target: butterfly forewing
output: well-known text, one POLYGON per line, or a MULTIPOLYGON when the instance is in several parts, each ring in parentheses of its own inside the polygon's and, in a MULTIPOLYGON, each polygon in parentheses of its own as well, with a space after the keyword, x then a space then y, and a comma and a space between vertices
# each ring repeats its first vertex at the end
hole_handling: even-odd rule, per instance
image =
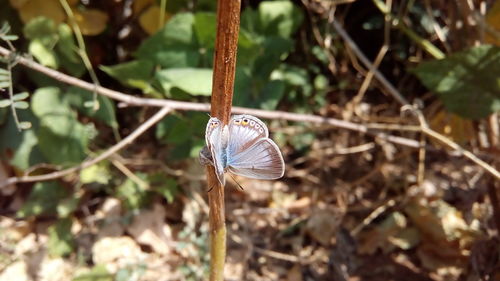
POLYGON ((212 157, 212 163, 215 169, 216 175, 220 183, 223 185, 225 184, 224 171, 224 166, 226 162, 227 156, 225 151, 227 146, 228 138, 228 128, 221 123, 216 117, 211 117, 207 125, 206 132, 205 136, 207 145, 212 157))
POLYGON ((228 170, 237 175, 258 179, 276 179, 283 176, 285 167, 281 153, 277 145, 269 138, 264 138, 259 140, 253 145, 247 149, 233 155, 228 158, 228 170))
POLYGON ((263 138, 267 138, 269 134, 266 125, 262 121, 257 118, 253 116, 247 115, 236 115, 231 118, 229 126, 230 137, 228 150, 230 154, 234 154, 247 149, 257 142, 259 140, 263 138))

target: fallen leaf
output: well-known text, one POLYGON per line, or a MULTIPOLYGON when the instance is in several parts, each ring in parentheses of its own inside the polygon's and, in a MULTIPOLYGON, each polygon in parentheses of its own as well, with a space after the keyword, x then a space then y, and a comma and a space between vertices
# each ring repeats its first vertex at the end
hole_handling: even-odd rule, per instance
POLYGON ((100 34, 105 30, 107 23, 108 19, 108 15, 100 10, 92 9, 87 9, 85 10, 73 10, 75 19, 83 35, 87 35, 91 36, 100 34))
POLYGON ((21 19, 24 24, 35 18, 41 16, 51 19, 57 24, 62 23, 66 17, 64 12, 60 4, 59 0, 32 0, 28 1, 11 1, 11 3, 16 2, 12 5, 17 8, 21 19))
POLYGON ((107 198, 100 209, 96 213, 95 217, 102 220, 101 226, 98 233, 98 239, 105 237, 117 237, 122 235, 124 231, 124 227, 121 222, 122 216, 121 211, 122 213, 121 203, 119 199, 115 198, 107 198))
POLYGON ((0 273, 0 280, 6 280, 25 281, 29 281, 33 279, 28 275, 27 266, 25 262, 21 260, 15 262, 11 264, 0 273))
POLYGON ((69 262, 61 258, 52 259, 47 258, 42 261, 39 272, 36 280, 43 281, 66 281, 72 279, 73 271, 73 265, 69 262))
POLYGON ((170 19, 171 15, 166 12, 165 13, 165 17, 161 23, 159 21, 161 12, 161 8, 160 7, 156 5, 151 5, 153 6, 150 6, 143 12, 139 18, 139 22, 141 27, 150 35, 153 34, 163 27, 164 24, 170 19))
POLYGON ((289 271, 287 275, 287 281, 302 281, 303 279, 302 273, 302 269, 300 265, 299 264, 295 264, 289 271))
POLYGON ((116 273, 121 268, 131 264, 137 264, 143 259, 144 255, 139 246, 132 238, 123 236, 125 237, 106 237, 99 240, 92 246, 92 257, 94 264, 105 264, 108 271, 112 273, 116 273))
POLYGON ((134 217, 132 223, 127 227, 127 231, 133 236, 138 243, 150 246, 157 253, 164 255, 171 253, 172 249, 172 235, 170 227, 165 222, 165 218, 166 214, 164 208, 159 204, 155 204, 152 210, 141 210, 139 214, 134 217))
POLYGON ((330 245, 332 239, 342 219, 341 211, 337 211, 328 209, 318 209, 320 208, 314 210, 312 214, 309 218, 306 224, 306 230, 309 235, 314 239, 322 244, 326 246, 330 245))

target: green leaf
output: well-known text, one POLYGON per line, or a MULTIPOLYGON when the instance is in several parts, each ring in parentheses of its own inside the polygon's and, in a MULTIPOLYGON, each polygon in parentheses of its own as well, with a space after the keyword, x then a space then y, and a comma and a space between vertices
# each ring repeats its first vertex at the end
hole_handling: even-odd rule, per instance
POLYGON ((261 97, 258 102, 260 108, 267 110, 274 110, 277 106, 284 94, 285 86, 284 82, 279 80, 274 80, 267 83, 262 92, 261 97))
POLYGON ((25 37, 31 40, 28 49, 31 54, 42 64, 49 67, 56 68, 58 67, 58 60, 54 48, 58 40, 57 28, 53 20, 43 17, 37 17, 26 24, 24 28, 25 37))
POLYGON ((259 5, 258 10, 260 21, 263 31, 266 35, 277 35, 286 38, 290 38, 300 25, 303 19, 302 11, 290 1, 264 1, 259 5))
POLYGON ((58 203, 64 198, 67 197, 68 193, 65 188, 64 188, 54 181, 49 181, 45 182, 39 182, 34 185, 32 190, 26 201, 18 212, 17 215, 21 217, 35 216, 43 214, 46 215, 55 215, 56 213, 58 203))
POLYGON ((23 92, 13 95, 13 99, 14 101, 18 101, 26 99, 29 95, 30 94, 26 92, 23 92))
MULTIPOLYGON (((137 183, 133 181, 129 178, 127 178, 124 183, 121 184, 117 189, 116 194, 117 192, 117 197, 123 200, 128 208, 133 210, 138 209, 145 205, 148 200, 148 190, 143 186, 138 185, 137 183)), ((147 175, 140 173, 138 173, 137 176, 146 182, 147 182, 147 175)))
POLYGON ((203 47, 208 49, 209 48, 213 49, 215 45, 216 31, 216 14, 209 12, 201 12, 195 14, 194 26, 194 30, 199 43, 203 47))
POLYGON ((4 100, 0 100, 0 108, 9 107, 11 104, 11 100, 9 99, 2 99, 4 100))
POLYGON ((23 31, 26 38, 32 40, 38 39, 43 46, 54 46, 58 39, 57 30, 56 25, 53 20, 45 17, 38 17, 29 21, 24 27, 23 31))
POLYGON ((153 76, 154 63, 148 60, 136 60, 128 62, 111 66, 101 66, 99 68, 112 77, 116 79, 121 83, 126 86, 137 88, 147 92, 150 91, 150 82, 153 76))
MULTIPOLYGON (((204 143, 204 138, 203 133, 205 129, 208 118, 206 114, 195 112, 186 114, 186 117, 182 117, 175 115, 170 115, 160 121, 156 127, 156 137, 162 143, 172 145, 173 149, 169 152, 169 158, 173 160, 178 160, 187 158, 192 156, 193 149, 197 149, 200 145, 204 143)), ((198 149, 195 156, 197 158, 198 149)))
POLYGON ((309 84, 309 79, 307 71, 305 69, 283 63, 280 68, 274 71, 271 75, 271 79, 282 80, 293 86, 298 86, 303 87, 309 84))
POLYGON ((75 42, 71 28, 66 23, 62 23, 57 26, 57 32, 59 39, 57 43, 57 50, 71 62, 76 63, 83 64, 81 59, 77 52, 77 46, 75 42))
POLYGON ((76 115, 71 109, 67 100, 63 96, 58 88, 53 87, 39 88, 33 95, 31 100, 32 104, 32 109, 35 114, 40 120, 40 128, 38 132, 39 146, 40 150, 51 163, 63 165, 76 164, 82 161, 86 158, 86 149, 89 142, 96 134, 95 129, 92 123, 85 126, 76 120, 76 115))
POLYGON ((78 123, 78 127, 75 122, 75 127, 68 135, 62 136, 53 132, 50 128, 43 126, 39 129, 38 135, 39 141, 39 149, 48 161, 53 164, 66 166, 79 164, 80 162, 84 161, 87 156, 86 152, 86 148, 88 144, 89 138, 84 126, 78 123))
POLYGON ((19 121, 19 127, 24 130, 30 129, 32 127, 32 123, 30 122, 25 121, 21 121, 20 123, 19 121))
POLYGON ((72 281, 113 281, 114 279, 113 275, 108 272, 105 266, 106 265, 96 265, 88 272, 79 275, 72 279, 72 281))
POLYGON ((57 26, 57 32, 59 39, 56 46, 56 49, 61 67, 67 70, 72 76, 80 77, 87 71, 81 57, 78 53, 78 49, 71 29, 66 23, 62 23, 57 26))
POLYGON ((65 218, 69 216, 77 209, 79 202, 79 198, 75 196, 76 197, 69 197, 62 200, 61 201, 57 206, 57 213, 60 218, 65 218))
POLYGON ((30 54, 32 54, 42 65, 47 66, 53 68, 58 68, 58 61, 55 52, 50 48, 43 44, 41 40, 37 39, 35 39, 30 42, 28 49, 30 54))
POLYGON ((286 59, 293 46, 293 42, 292 40, 279 37, 267 37, 262 44, 263 51, 262 55, 257 58, 254 65, 253 73, 254 78, 257 78, 265 80, 268 79, 273 70, 279 67, 282 61, 286 59))
POLYGON ((115 107, 114 102, 107 97, 100 95, 97 96, 97 101, 100 105, 97 111, 90 107, 85 107, 85 102, 89 101, 93 101, 93 93, 89 91, 80 88, 74 87, 69 87, 64 98, 71 106, 75 107, 78 111, 87 116, 98 120, 103 122, 109 126, 113 128, 118 128, 118 123, 116 119, 115 107))
POLYGON ((175 197, 180 191, 179 187, 175 179, 167 177, 164 173, 154 173, 156 174, 149 175, 148 178, 149 181, 153 187, 153 190, 163 195, 169 204, 173 202, 175 197))
POLYGON ((450 55, 441 60, 435 60, 421 63, 418 67, 412 70, 426 87, 436 93, 442 100, 445 106, 449 111, 457 114, 463 117, 474 119, 483 118, 495 112, 500 111, 500 79, 498 73, 500 73, 500 47, 484 45, 450 55))
MULTIPOLYGON (((38 148, 38 139, 34 130, 30 130, 19 132, 12 115, 9 110, 7 117, 7 122, 2 125, 2 129, 0 131, 0 158, 2 158, 6 161, 9 161, 10 165, 17 167, 19 169, 24 170, 36 164, 46 162, 46 160, 43 156, 38 148), (13 153, 13 158, 7 158, 6 156, 13 153)), ((36 130, 38 127, 38 120, 33 115, 30 110, 17 111, 19 119, 23 120, 20 124, 23 129, 26 123, 33 126, 36 130)))
POLYGON ((168 22, 163 28, 143 42, 136 53, 137 58, 142 59, 149 60, 158 64, 164 68, 179 67, 194 67, 198 66, 200 56, 198 44, 193 30, 194 18, 193 14, 189 13, 178 13, 168 21, 168 22))
POLYGON ((168 69, 157 72, 156 77, 158 81, 166 93, 169 93, 172 88, 176 87, 189 94, 194 95, 208 96, 211 95, 212 87, 212 69, 186 68, 177 68, 175 69, 168 69))
POLYGON ((28 102, 22 101, 16 101, 18 102, 14 102, 14 107, 20 109, 27 109, 29 106, 28 102))
POLYGON ((111 174, 109 170, 109 162, 105 161, 101 162, 91 166, 84 169, 80 172, 80 182, 84 184, 91 183, 108 184, 111 179, 111 174))
POLYGON ((55 225, 50 226, 48 229, 48 234, 49 238, 48 243, 48 251, 50 255, 58 257, 59 256, 66 256, 72 253, 75 243, 71 232, 72 222, 71 218, 60 219, 55 225))

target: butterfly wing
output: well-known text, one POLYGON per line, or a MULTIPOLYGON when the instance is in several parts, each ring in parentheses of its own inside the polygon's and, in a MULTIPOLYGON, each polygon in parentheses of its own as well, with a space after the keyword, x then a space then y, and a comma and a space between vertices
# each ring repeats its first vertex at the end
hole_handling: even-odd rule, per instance
POLYGON ((208 150, 211 156, 211 160, 205 155, 200 155, 200 162, 204 163, 208 163, 213 165, 215 169, 216 175, 220 183, 223 185, 225 184, 224 169, 226 165, 227 159, 227 155, 226 151, 228 143, 229 134, 228 127, 223 125, 216 117, 211 117, 207 125, 205 137, 208 150))
POLYGON ((228 151, 230 152, 237 153, 247 149, 257 142, 260 139, 264 138, 268 138, 269 134, 266 125, 262 121, 255 117, 250 115, 236 115, 231 118, 229 125, 229 129, 230 137, 228 151))
POLYGON ((228 161, 228 169, 231 173, 242 176, 257 179, 264 179, 268 180, 281 178, 283 176, 285 168, 284 161, 277 145, 269 138, 261 138, 255 142, 252 146, 235 154, 229 154, 228 161))

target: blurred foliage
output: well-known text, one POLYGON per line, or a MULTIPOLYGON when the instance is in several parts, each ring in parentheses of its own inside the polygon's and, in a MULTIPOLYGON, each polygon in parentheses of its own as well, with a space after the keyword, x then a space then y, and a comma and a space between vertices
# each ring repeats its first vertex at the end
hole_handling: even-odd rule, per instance
MULTIPOLYGON (((67 1, 75 17, 67 15, 58 0, 0 0, 0 44, 26 54, 44 66, 90 81, 72 25, 73 19, 84 35, 87 53, 102 85, 136 96, 208 103, 211 93, 213 58, 216 33, 216 0, 176 1, 136 0, 126 9, 117 1, 67 1)), ((324 15, 314 14, 296 1, 279 0, 275 1, 248 1, 242 9, 233 103, 237 106, 350 118, 342 109, 356 94, 362 82, 354 60, 324 15), (326 38, 318 38, 318 34, 327 34, 326 38)), ((48 229, 48 251, 52 257, 71 257, 77 242, 71 234, 72 228, 80 227, 75 218, 95 208, 89 202, 102 197, 118 198, 123 206, 123 216, 129 218, 158 201, 174 209, 181 196, 191 196, 185 189, 188 171, 184 171, 198 155, 203 145, 207 114, 198 112, 173 112, 156 125, 155 130, 144 135, 137 145, 122 153, 129 162, 130 170, 119 165, 121 158, 106 160, 59 180, 37 183, 16 195, 23 198, 14 213, 17 218, 31 220, 50 218, 55 221, 48 229), (142 163, 139 159, 158 160, 161 164, 142 163)), ((14 58, 3 58, 0 62, 0 158, 16 176, 28 172, 34 175, 74 166, 100 153, 130 133, 152 114, 148 108, 120 108, 112 99, 97 95, 98 108, 88 107, 94 99, 94 93, 61 83, 36 72, 17 67, 14 58)), ((402 81, 399 87, 409 100, 422 97, 429 90, 436 95, 424 102, 444 104, 429 117, 431 126, 463 145, 473 141, 474 122, 500 111, 500 50, 495 32, 487 32, 485 41, 491 45, 472 46, 457 39, 456 47, 444 44, 449 54, 443 59, 433 60, 421 55, 417 38, 392 32, 390 49, 379 69, 393 81, 402 81)), ((361 250, 367 252, 413 249, 422 239, 422 233, 430 232, 431 239, 465 245, 478 235, 476 229, 466 225, 458 210, 439 200, 438 206, 414 203, 381 219, 362 239, 361 250), (421 216, 424 211, 433 224, 428 226, 421 216), (437 225, 449 225, 449 229, 433 229, 437 225)), ((318 139, 334 139, 329 132, 311 130, 306 124, 296 124, 291 128, 275 131, 273 136, 293 165, 307 166, 307 153, 315 149, 333 156, 318 139)), ((180 267, 186 280, 202 280, 208 262, 207 233, 189 218, 183 218, 186 226, 177 230, 181 241, 176 244, 176 250, 192 261, 180 267), (202 264, 201 270, 191 264, 202 264)), ((346 16, 346 27, 356 40, 365 43, 363 51, 373 59, 383 41, 384 15, 368 4, 354 1, 353 5, 365 5, 371 9, 340 9, 342 17, 356 11, 356 24, 349 24, 352 17, 346 16)), ((443 10, 427 11, 422 3, 411 1, 408 10, 397 2, 393 8, 404 12, 415 35, 432 37, 436 26, 434 18, 446 16, 443 10)), ((105 266, 86 261, 94 266, 86 272, 75 274, 74 280, 130 280, 145 273, 143 265, 128 265, 111 274, 105 266)), ((399 105, 395 106, 374 87, 368 89, 365 102, 358 107, 353 121, 369 121, 382 108, 399 112, 399 105)), ((498 31, 500 5, 497 0, 488 12, 485 22, 498 31)), ((363 154, 361 163, 381 161, 375 154, 363 154)), ((350 137, 335 139, 347 146, 359 145, 350 137)), ((333 186, 329 168, 323 168, 319 174, 328 176, 327 184, 333 186)), ((350 170, 346 182, 362 176, 350 170)), ((295 222, 288 235, 306 224, 295 222)), ((311 175, 316 186, 320 177, 311 175)), ((270 127, 277 125, 279 121, 272 121, 270 127)), ((200 215, 190 210, 193 217, 200 215)))
POLYGON ((447 56, 445 59, 432 61, 423 62, 414 70, 416 74, 425 86, 439 95, 448 110, 467 118, 476 119, 483 118, 493 113, 500 111, 500 84, 498 78, 498 73, 500 73, 500 47, 484 45, 461 52, 447 56))

